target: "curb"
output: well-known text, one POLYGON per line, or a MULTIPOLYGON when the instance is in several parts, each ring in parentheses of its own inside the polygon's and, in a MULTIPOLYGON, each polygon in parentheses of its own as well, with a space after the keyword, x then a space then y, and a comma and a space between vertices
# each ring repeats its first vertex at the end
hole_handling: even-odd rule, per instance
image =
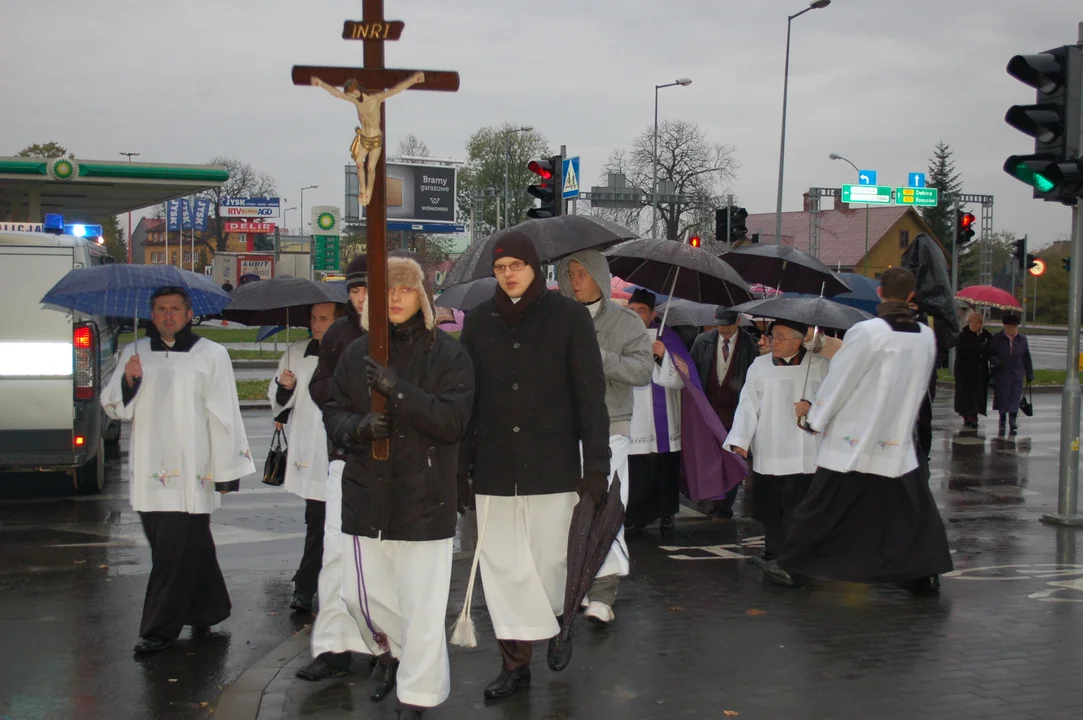
POLYGON ((242 411, 247 410, 271 410, 271 403, 267 400, 243 400, 239 402, 239 406, 242 411))
MULTIPOLYGON (((1063 392, 1063 386, 1059 385, 1034 385, 1030 387, 1033 394, 1043 395, 1050 394, 1059 394, 1063 392)), ((936 385, 938 389, 944 389, 954 391, 955 383, 938 380, 936 385)), ((1083 389, 1083 384, 1080 388, 1083 389)))
POLYGON ((229 720, 257 720, 259 715, 265 691, 287 665, 300 653, 310 649, 310 626, 298 632, 272 650, 242 673, 235 681, 228 686, 219 698, 215 706, 215 716, 229 720))
POLYGON ((231 362, 234 369, 277 369, 279 362, 277 359, 233 359, 231 362))

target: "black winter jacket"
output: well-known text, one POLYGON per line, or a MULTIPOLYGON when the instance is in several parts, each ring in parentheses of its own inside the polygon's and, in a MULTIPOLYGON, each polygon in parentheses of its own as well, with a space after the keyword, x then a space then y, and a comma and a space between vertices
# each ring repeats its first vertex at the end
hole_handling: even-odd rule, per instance
MULTIPOLYGON (((332 379, 341 357, 349 345, 367 333, 361 327, 359 315, 351 303, 347 303, 345 316, 337 319, 326 332, 323 339, 320 343, 318 364, 309 385, 309 392, 315 404, 323 410, 331 399, 332 379)), ((329 438, 329 461, 345 460, 347 455, 345 448, 338 446, 329 438)))
POLYGON ((372 457, 372 443, 356 441, 356 426, 371 409, 370 389, 366 379, 364 359, 368 352, 369 335, 362 337, 347 347, 334 374, 330 402, 324 407, 324 421, 334 445, 349 449, 343 476, 342 533, 402 541, 426 541, 454 537, 457 517, 457 462, 459 443, 467 429, 474 392, 474 376, 469 356, 457 342, 442 331, 427 331, 420 313, 408 323, 390 330, 390 366, 399 378, 387 402, 387 412, 393 417, 389 460, 379 462, 372 457))
POLYGON ((493 300, 487 301, 467 314, 460 340, 474 362, 476 392, 471 424, 461 450, 460 473, 471 475, 474 493, 503 496, 548 494, 575 491, 585 471, 609 474, 609 418, 605 400, 606 381, 594 325, 588 310, 576 301, 546 290, 512 327, 500 315, 493 300), (584 451, 582 467, 580 461, 580 440, 584 451))

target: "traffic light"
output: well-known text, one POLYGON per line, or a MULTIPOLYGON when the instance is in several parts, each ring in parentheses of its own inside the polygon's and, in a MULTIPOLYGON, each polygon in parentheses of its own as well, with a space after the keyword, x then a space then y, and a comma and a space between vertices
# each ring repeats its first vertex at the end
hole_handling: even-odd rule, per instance
POLYGON ((1012 256, 1015 260, 1021 270, 1025 270, 1027 268, 1026 261, 1027 257, 1026 248, 1027 239, 1020 239, 1013 242, 1013 249, 1012 256))
POLYGON ((527 165, 529 171, 539 176, 540 181, 527 187, 529 194, 540 201, 540 205, 527 211, 528 218, 546 218, 560 216, 562 207, 561 174, 563 159, 560 155, 552 157, 532 160, 527 165))
POLYGON ((715 240, 718 242, 728 242, 727 231, 727 222, 729 214, 729 206, 725 207, 717 208, 715 216, 715 240))
POLYGON ((1062 266, 1065 271, 1070 271, 1070 267, 1071 257, 1069 256, 1062 259, 1062 266))
POLYGON ((1080 131, 1080 94, 1083 81, 1083 46, 1071 44, 1033 55, 1019 55, 1012 58, 1006 68, 1009 75, 1036 89, 1036 104, 1011 106, 1004 118, 1009 125, 1034 138, 1034 155, 1011 155, 1004 163, 1004 171, 1033 188, 1035 198, 1074 204, 1076 198, 1083 196, 1083 161, 1080 157, 1079 137, 1080 131))
POLYGON ((746 209, 734 206, 728 206, 716 209, 716 222, 715 235, 716 241, 733 243, 743 239, 747 234, 746 222, 748 214, 746 209), (729 232, 727 236, 727 223, 729 227, 729 232))
POLYGON ((689 238, 688 244, 693 247, 700 248, 702 245, 702 241, 701 237, 697 235, 694 235, 689 238))
POLYGON ((956 243, 961 246, 971 241, 975 234, 973 227, 976 222, 976 216, 969 212, 965 212, 960 210, 957 217, 957 238, 956 243))
POLYGON ((1027 252, 1024 270, 1030 270, 1038 266, 1038 259, 1036 255, 1027 252))
POLYGON ((747 210, 743 208, 738 207, 732 208, 730 222, 730 242, 735 242, 744 238, 747 234, 746 222, 748 214, 747 210))

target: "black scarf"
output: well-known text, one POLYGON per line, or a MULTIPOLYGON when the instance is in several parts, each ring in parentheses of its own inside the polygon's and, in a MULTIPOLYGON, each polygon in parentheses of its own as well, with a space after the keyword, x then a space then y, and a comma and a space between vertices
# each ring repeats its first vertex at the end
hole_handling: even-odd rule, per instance
POLYGON ((498 284, 494 293, 494 301, 497 309, 501 316, 508 325, 513 326, 517 324, 528 308, 537 302, 548 290, 544 276, 536 271, 533 281, 522 296, 515 303, 498 284))
POLYGON ((201 337, 193 332, 191 322, 181 330, 175 336, 172 348, 165 343, 157 329, 154 325, 149 326, 146 331, 146 336, 150 341, 151 351, 156 352, 188 352, 201 337))
POLYGON ((877 306, 877 316, 886 321, 894 331, 915 333, 920 332, 917 314, 912 310, 907 302, 885 300, 877 306))

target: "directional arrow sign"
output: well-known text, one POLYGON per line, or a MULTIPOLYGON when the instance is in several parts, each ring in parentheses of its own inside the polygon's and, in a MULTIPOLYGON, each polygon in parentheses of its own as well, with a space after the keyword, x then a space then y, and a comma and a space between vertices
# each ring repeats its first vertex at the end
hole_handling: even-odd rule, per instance
POLYGON ((938 188, 914 187, 901 188, 896 188, 896 195, 895 202, 900 205, 930 206, 934 206, 938 205, 938 188))
POLYGON ((859 170, 859 184, 862 185, 875 186, 877 181, 877 173, 873 170, 859 170))
POLYGON ((842 185, 842 202, 847 203, 880 204, 892 204, 892 188, 887 186, 865 185, 842 185))

